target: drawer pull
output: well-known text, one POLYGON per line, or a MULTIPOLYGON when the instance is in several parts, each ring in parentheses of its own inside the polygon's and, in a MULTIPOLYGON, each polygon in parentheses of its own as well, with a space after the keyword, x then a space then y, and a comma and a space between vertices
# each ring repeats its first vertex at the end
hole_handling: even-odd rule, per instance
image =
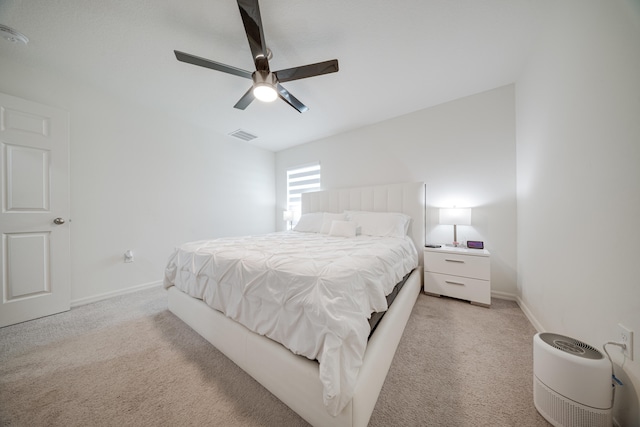
POLYGON ((464 261, 463 260, 449 259, 445 259, 445 261, 449 262, 460 263, 464 263, 464 261))
POLYGON ((463 283, 451 281, 447 281, 446 279, 445 283, 455 285, 459 285, 464 286, 465 284, 463 283))

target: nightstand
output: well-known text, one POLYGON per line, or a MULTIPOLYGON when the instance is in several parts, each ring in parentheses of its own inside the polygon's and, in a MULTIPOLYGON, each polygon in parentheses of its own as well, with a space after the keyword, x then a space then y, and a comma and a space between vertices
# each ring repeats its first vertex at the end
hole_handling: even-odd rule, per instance
POLYGON ((490 252, 483 249, 472 249, 444 246, 440 248, 424 248, 424 292, 436 297, 442 295, 469 301, 473 304, 489 307, 491 303, 490 268, 490 252))

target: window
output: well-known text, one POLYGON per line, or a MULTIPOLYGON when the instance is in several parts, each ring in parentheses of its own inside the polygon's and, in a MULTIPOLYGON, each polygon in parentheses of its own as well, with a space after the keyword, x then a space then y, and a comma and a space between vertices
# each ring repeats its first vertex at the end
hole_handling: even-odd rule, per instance
POLYGON ((301 194, 307 192, 320 190, 321 167, 319 163, 316 163, 288 169, 287 172, 287 210, 294 212, 295 222, 300 217, 301 211, 301 194))

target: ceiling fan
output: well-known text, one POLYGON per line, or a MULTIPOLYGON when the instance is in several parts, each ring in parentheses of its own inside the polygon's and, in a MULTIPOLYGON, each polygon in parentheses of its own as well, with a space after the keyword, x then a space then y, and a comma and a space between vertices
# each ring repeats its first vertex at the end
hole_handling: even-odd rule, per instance
POLYGON ((240 99, 233 107, 243 110, 256 98, 269 103, 279 97, 300 113, 306 112, 309 108, 296 98, 283 87, 280 83, 331 73, 339 71, 337 59, 271 72, 269 62, 272 56, 271 50, 266 47, 258 0, 237 0, 241 16, 255 65, 256 71, 252 72, 175 50, 176 58, 180 61, 242 77, 253 80, 253 85, 240 99))

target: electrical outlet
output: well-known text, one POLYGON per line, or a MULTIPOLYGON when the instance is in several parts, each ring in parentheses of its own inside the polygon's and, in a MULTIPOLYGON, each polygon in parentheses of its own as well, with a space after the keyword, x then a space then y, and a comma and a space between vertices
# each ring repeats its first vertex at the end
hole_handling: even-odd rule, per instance
POLYGON ((622 324, 618 324, 620 336, 621 343, 625 344, 626 346, 622 351, 624 355, 632 361, 633 361, 633 332, 622 324))

